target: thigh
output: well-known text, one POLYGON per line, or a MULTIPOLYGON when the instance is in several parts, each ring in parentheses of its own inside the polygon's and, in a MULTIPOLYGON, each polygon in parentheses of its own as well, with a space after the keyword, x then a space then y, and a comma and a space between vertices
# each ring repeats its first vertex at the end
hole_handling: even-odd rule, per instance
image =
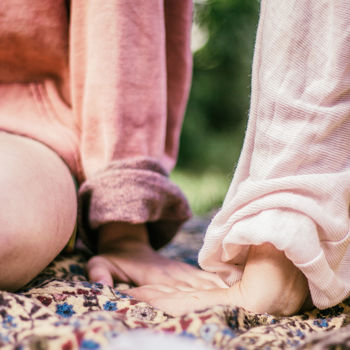
POLYGON ((1 166, 0 179, 0 288, 12 290, 22 286, 29 281, 51 262, 67 243, 74 229, 77 212, 77 202, 75 184, 68 168, 58 155, 49 148, 38 142, 28 138, 3 132, 0 132, 0 162, 1 166))

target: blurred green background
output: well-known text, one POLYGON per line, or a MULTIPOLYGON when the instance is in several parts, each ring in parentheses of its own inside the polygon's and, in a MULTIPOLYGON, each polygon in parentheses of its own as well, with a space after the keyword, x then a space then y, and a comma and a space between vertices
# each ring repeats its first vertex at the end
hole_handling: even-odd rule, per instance
POLYGON ((251 67, 255 37, 258 19, 259 1, 255 0, 194 0, 195 9, 192 36, 192 50, 194 54, 194 66, 192 87, 181 138, 180 150, 178 163, 171 177, 182 189, 185 193, 195 214, 199 216, 212 211, 220 206, 230 183, 239 155, 243 140, 248 115, 250 91, 251 67))

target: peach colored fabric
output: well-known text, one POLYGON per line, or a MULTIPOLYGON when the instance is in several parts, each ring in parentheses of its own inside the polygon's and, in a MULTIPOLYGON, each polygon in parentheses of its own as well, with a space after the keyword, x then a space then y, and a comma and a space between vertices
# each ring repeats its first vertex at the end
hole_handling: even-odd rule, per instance
POLYGON ((285 253, 307 277, 314 304, 320 308, 326 308, 336 304, 350 295, 349 205, 350 201, 350 2, 346 0, 334 1, 330 0, 288 1, 271 0, 262 2, 253 68, 251 109, 244 146, 232 183, 222 208, 213 220, 207 232, 199 258, 201 266, 207 270, 217 272, 230 286, 241 278, 249 246, 270 242, 285 253))
POLYGON ((152 1, 136 0, 131 1, 117 0, 75 0, 71 2, 60 0, 5 0, 0 2, 0 130, 22 135, 38 140, 55 150, 65 161, 80 184, 80 206, 81 222, 89 235, 102 224, 109 221, 147 222, 150 227, 151 241, 158 247, 171 237, 179 226, 190 214, 187 202, 178 188, 169 182, 167 175, 174 165, 177 155, 179 134, 190 85, 191 71, 191 56, 189 46, 192 9, 191 0, 156 0, 152 1))

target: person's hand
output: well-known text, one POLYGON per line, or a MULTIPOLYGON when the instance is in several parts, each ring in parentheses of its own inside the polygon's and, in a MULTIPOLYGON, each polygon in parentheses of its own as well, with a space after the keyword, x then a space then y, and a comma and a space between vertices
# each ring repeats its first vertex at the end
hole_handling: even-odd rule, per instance
POLYGON ((259 246, 251 246, 244 272, 241 280, 229 288, 214 288, 206 291, 200 288, 184 291, 175 286, 151 285, 127 290, 126 293, 138 299, 146 302, 174 316, 178 316, 190 312, 219 304, 223 305, 240 306, 253 312, 287 316, 298 312, 303 305, 309 293, 307 281, 304 275, 286 258, 285 254, 270 244, 266 244, 259 246))
POLYGON ((100 229, 99 234, 98 254, 90 259, 87 265, 87 269, 90 280, 112 286, 114 281, 130 283, 140 286, 151 284, 159 284, 179 289, 185 291, 191 290, 195 288, 203 290, 221 287, 224 288, 228 286, 216 275, 203 271, 184 263, 166 258, 153 250, 148 242, 148 234, 145 225, 136 225, 125 223, 111 223, 105 225, 100 229))

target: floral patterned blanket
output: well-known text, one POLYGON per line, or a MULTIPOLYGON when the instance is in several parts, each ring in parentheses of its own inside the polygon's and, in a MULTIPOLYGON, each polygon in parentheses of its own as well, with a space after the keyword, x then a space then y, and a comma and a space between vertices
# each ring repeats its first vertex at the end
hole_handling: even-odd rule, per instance
MULTIPOLYGON (((0 343, 1 349, 31 350, 54 349, 68 350, 73 349, 110 349, 109 344, 125 334, 134 334, 135 329, 142 329, 165 335, 171 338, 170 334, 187 339, 192 342, 204 344, 205 348, 230 349, 281 349, 285 348, 346 349, 350 347, 350 299, 328 310, 317 310, 292 317, 275 317, 265 314, 253 314, 240 308, 221 305, 174 318, 144 303, 124 295, 122 291, 128 286, 118 284, 115 289, 87 281, 84 269, 88 256, 82 251, 69 255, 61 255, 24 289, 17 293, 0 292, 0 343)), ((163 254, 191 263, 195 263, 197 253, 202 241, 203 223, 194 221, 169 245, 163 250, 163 254)))

